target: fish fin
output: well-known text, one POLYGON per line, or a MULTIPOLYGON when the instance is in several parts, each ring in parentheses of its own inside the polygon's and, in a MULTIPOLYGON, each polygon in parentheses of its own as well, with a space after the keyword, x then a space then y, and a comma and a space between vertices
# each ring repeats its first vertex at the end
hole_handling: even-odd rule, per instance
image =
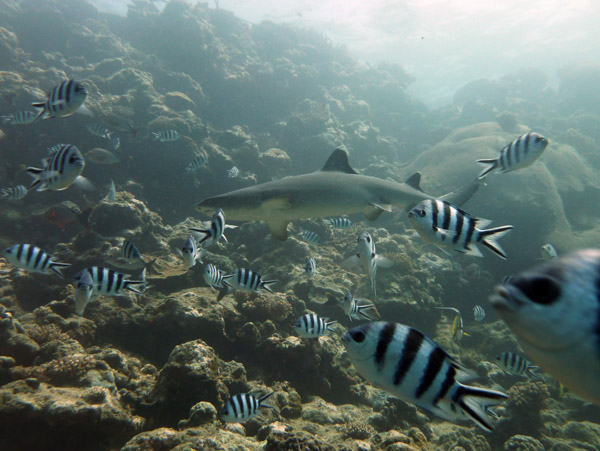
POLYGON ((70 264, 56 262, 52 262, 49 266, 50 269, 63 279, 64 279, 64 275, 61 273, 62 268, 70 267, 72 265, 70 264))
POLYGON ((369 304, 367 305, 359 305, 357 313, 364 318, 370 321, 375 321, 381 319, 381 316, 374 304, 369 304))
POLYGON ((273 293, 273 292, 269 285, 274 284, 278 282, 278 280, 271 280, 267 281, 263 281, 261 287, 265 289, 267 291, 271 293, 273 293))
POLYGON ((283 220, 270 219, 265 222, 271 234, 277 239, 281 241, 286 241, 288 237, 287 228, 289 221, 283 220))
POLYGON ((483 255, 478 247, 473 243, 469 243, 468 247, 466 249, 462 248, 461 249, 457 249, 458 252, 465 253, 465 254, 477 257, 483 257, 483 255))
POLYGON ((89 117, 93 117, 95 116, 91 109, 84 104, 82 104, 75 112, 75 113, 84 115, 89 117))
POLYGON ((361 267, 361 263, 359 255, 358 254, 347 258, 346 259, 342 261, 341 266, 346 269, 357 269, 361 267))
POLYGON ((349 174, 358 174, 349 164, 348 157, 348 152, 344 149, 340 147, 334 150, 320 171, 331 172, 341 172, 349 174))
POLYGON ((389 268, 393 266, 393 262, 389 259, 380 255, 376 255, 375 260, 376 265, 379 267, 385 268, 389 268))
POLYGON ((456 308, 452 307, 447 307, 443 306, 445 307, 434 307, 437 309, 446 310, 450 310, 454 312, 459 315, 461 314, 460 310, 456 308))
POLYGON ((488 219, 480 218, 472 218, 476 221, 475 223, 477 228, 482 229, 490 225, 492 221, 488 219))
POLYGON ((54 107, 66 104, 66 100, 62 99, 63 100, 57 99, 59 100, 55 100, 51 105, 54 107))
POLYGON ((29 190, 32 190, 33 188, 37 188, 37 191, 46 191, 47 187, 46 182, 42 181, 41 176, 43 172, 43 169, 36 168, 32 167, 25 168, 26 170, 34 179, 30 186, 29 185, 29 190))
POLYGON ((507 398, 507 395, 501 392, 482 388, 466 386, 460 386, 453 396, 459 406, 467 416, 471 418, 478 426, 487 431, 492 431, 493 426, 489 417, 488 409, 500 403, 502 400, 507 398))
POLYGON ((292 208, 292 204, 290 201, 290 195, 286 196, 282 196, 274 197, 264 201, 261 205, 261 209, 272 210, 288 210, 292 208))
POLYGON ((423 191, 420 186, 421 176, 420 172, 416 172, 405 181, 404 183, 409 186, 419 191, 423 192, 423 191))
POLYGON ((392 206, 391 204, 373 203, 371 204, 377 208, 377 209, 391 213, 392 211, 392 206))
POLYGON ((482 171, 478 177, 478 179, 482 179, 488 174, 494 170, 498 167, 498 162, 497 158, 494 158, 490 159, 480 159, 476 162, 485 165, 490 165, 482 171))
POLYGON ((259 403, 259 406, 262 407, 272 408, 274 407, 263 404, 264 399, 265 400, 274 394, 274 391, 271 392, 266 394, 262 396, 258 399, 259 403))
MULTIPOLYGON (((224 297, 231 292, 231 286, 227 284, 226 283, 227 286, 219 290, 218 293, 216 300, 219 301, 224 297)), ((224 283, 226 282, 224 281, 223 281, 224 283)))
POLYGON ((42 108, 42 110, 45 106, 45 102, 33 102, 35 103, 31 103, 31 107, 32 106, 35 108, 42 108))
POLYGON ((133 293, 141 295, 145 289, 145 287, 147 283, 145 280, 125 280, 125 289, 126 289, 133 292, 133 293), (136 287, 138 286, 143 286, 140 288, 136 287))
POLYGON ((80 188, 81 188, 88 191, 92 191, 96 190, 96 188, 94 184, 88 179, 87 178, 80 175, 80 176, 76 177, 73 183, 80 188))
POLYGON ((367 219, 371 221, 375 221, 381 214, 384 210, 372 204, 367 207, 367 209, 363 211, 363 213, 367 218, 367 219))
POLYGON ((498 239, 513 229, 513 225, 508 225, 480 231, 480 240, 481 244, 485 246, 493 252, 505 260, 507 256, 504 251, 501 247, 497 242, 498 239))
POLYGON ((442 200, 450 203, 456 206, 460 206, 469 200, 478 190, 481 186, 485 186, 485 182, 478 178, 464 186, 454 191, 447 193, 437 199, 442 200))
POLYGON ((82 316, 88 304, 93 301, 97 297, 92 294, 90 294, 87 298, 79 301, 75 297, 75 312, 77 315, 82 316))

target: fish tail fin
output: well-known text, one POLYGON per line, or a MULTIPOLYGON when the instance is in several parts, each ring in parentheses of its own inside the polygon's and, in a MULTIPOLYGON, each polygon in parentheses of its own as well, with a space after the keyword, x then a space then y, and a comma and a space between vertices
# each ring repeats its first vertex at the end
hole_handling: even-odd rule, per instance
POLYGON ((497 242, 498 239, 513 229, 513 225, 507 225, 480 231, 479 241, 480 241, 482 245, 486 247, 499 256, 504 259, 508 258, 507 257, 504 251, 501 247, 497 242))
POLYGON ((541 377, 539 373, 537 371, 540 369, 539 366, 534 365, 530 365, 526 372, 529 378, 536 379, 540 379, 541 377))
POLYGON ((155 140, 159 140, 160 138, 160 133, 158 132, 152 132, 153 136, 154 141, 155 140))
POLYGON ((41 169, 33 167, 27 167, 26 172, 30 174, 34 179, 29 188, 29 190, 34 189, 32 188, 37 188, 38 191, 44 191, 45 189, 46 184, 42 182, 41 176, 43 172, 43 169, 41 169))
POLYGON ((502 400, 507 398, 506 394, 498 391, 469 386, 463 386, 461 385, 453 396, 453 399, 464 412, 468 416, 479 426, 488 432, 493 430, 493 426, 490 418, 488 409, 499 404, 502 400))
POLYGON ((374 304, 370 304, 366 305, 362 305, 358 307, 358 314, 367 320, 371 321, 375 321, 381 319, 381 316, 374 304))
POLYGON ((258 399, 259 405, 261 407, 269 408, 273 408, 273 406, 262 403, 276 392, 273 391, 271 392, 266 394, 262 396, 258 399))
POLYGON ((223 288, 219 289, 218 293, 217 298, 216 300, 219 301, 232 291, 232 287, 224 280, 223 279, 223 284, 225 285, 223 288))
POLYGON ((12 122, 13 119, 14 118, 9 115, 2 115, 0 118, 2 122, 2 124, 7 124, 11 122, 12 122))
POLYGON ((62 273, 62 268, 66 268, 71 266, 71 264, 56 262, 52 262, 49 266, 50 269, 60 277, 64 280, 64 276, 62 273))
POLYGON ((36 122, 40 119, 45 119, 46 115, 45 102, 36 102, 31 104, 33 107, 39 110, 37 114, 37 115, 32 122, 36 122))
POLYGON ((495 159, 480 159, 476 162, 485 165, 490 165, 487 167, 482 171, 478 177, 480 179, 484 178, 486 175, 494 170, 498 167, 498 160, 494 158, 495 159))
POLYGON ((273 292, 269 285, 274 284, 278 282, 278 280, 270 280, 268 281, 263 281, 262 286, 264 289, 271 293, 273 293, 273 292))
POLYGON ((8 189, 4 188, 2 189, 0 189, 0 198, 4 198, 9 197, 10 193, 10 191, 8 189))
POLYGON ((127 280, 124 282, 125 286, 124 288, 135 293, 140 295, 144 292, 147 287, 147 281, 143 280, 127 280))

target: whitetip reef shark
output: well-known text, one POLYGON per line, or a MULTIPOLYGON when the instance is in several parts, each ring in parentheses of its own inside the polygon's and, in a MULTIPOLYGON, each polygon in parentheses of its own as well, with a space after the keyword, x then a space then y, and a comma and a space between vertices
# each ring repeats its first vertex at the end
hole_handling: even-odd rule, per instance
MULTIPOLYGON (((195 206, 197 211, 210 215, 220 207, 228 220, 241 221, 264 221, 274 238, 284 241, 288 238, 287 227, 291 221, 303 219, 339 216, 358 213, 362 213, 371 221, 377 219, 383 211, 391 212, 393 206, 407 211, 423 200, 436 198, 422 191, 419 185, 421 176, 416 172, 403 184, 357 173, 349 164, 347 150, 338 147, 331 155, 321 170, 311 173, 288 177, 236 190, 206 199, 195 206)), ((460 189, 439 197, 458 206, 467 201, 483 183, 477 179, 460 189)))

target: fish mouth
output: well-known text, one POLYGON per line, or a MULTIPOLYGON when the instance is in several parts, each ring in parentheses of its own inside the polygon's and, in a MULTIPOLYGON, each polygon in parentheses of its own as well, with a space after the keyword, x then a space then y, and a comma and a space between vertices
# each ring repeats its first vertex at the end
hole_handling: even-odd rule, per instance
POLYGON ((497 310, 502 311, 514 311, 521 303, 516 296, 510 294, 510 286, 502 285, 497 285, 494 289, 494 294, 489 297, 490 304, 497 310))

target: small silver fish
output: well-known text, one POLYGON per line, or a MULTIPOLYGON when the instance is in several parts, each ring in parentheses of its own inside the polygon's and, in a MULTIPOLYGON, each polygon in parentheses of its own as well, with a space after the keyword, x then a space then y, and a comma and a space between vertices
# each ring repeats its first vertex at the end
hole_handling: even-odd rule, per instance
POLYGON ((94 148, 84 154, 86 161, 90 161, 96 164, 105 165, 109 165, 118 163, 119 159, 111 152, 105 149, 101 148, 94 148))
POLYGON ((552 244, 548 243, 543 245, 542 245, 540 250, 542 259, 546 261, 553 259, 558 257, 557 251, 555 249, 552 244))
POLYGON ((182 257, 184 265, 188 268, 192 267, 198 262, 202 263, 202 249, 198 245, 195 238, 191 234, 187 239, 180 251, 178 250, 179 255, 182 257))
POLYGON ((316 262, 315 259, 311 257, 311 259, 310 257, 305 265, 304 269, 309 278, 313 279, 315 275, 317 270, 316 266, 316 262))
POLYGON ((376 275, 377 267, 387 267, 391 266, 392 262, 384 257, 377 255, 375 243, 371 236, 368 232, 363 232, 358 236, 357 243, 358 251, 356 255, 348 258, 342 263, 342 267, 349 268, 358 266, 362 266, 368 277, 374 294, 376 295, 376 275))
POLYGON ((112 135, 110 139, 111 145, 115 151, 116 150, 120 148, 121 142, 119 137, 115 135, 112 135))

